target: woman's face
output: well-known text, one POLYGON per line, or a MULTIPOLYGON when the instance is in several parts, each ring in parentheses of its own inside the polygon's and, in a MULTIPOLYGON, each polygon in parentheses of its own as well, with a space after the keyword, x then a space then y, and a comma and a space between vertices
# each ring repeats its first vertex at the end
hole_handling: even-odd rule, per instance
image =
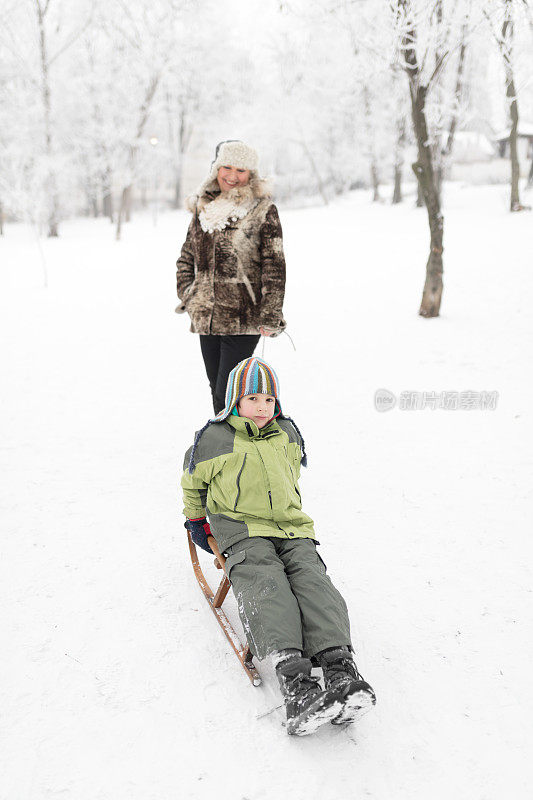
POLYGON ((246 185, 248 183, 250 175, 250 171, 232 166, 223 166, 219 168, 217 175, 217 181, 222 192, 229 191, 237 187, 246 185))

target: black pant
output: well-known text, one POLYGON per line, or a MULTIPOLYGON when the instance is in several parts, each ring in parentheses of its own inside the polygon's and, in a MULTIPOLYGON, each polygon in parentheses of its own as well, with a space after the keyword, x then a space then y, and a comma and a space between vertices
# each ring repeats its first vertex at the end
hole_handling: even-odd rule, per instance
POLYGON ((260 337, 259 335, 235 335, 231 336, 211 335, 200 335, 200 345, 211 390, 215 414, 219 413, 225 406, 225 393, 229 372, 241 361, 252 356, 260 337))

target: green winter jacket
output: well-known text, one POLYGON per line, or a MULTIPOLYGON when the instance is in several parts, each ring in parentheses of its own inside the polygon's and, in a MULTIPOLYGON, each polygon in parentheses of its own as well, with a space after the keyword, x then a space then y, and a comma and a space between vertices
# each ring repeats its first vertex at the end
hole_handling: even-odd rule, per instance
POLYGON ((211 424, 201 436, 194 457, 194 471, 190 475, 188 467, 192 446, 185 455, 182 483, 184 499, 184 514, 191 519, 208 516, 212 532, 221 551, 248 537, 314 538, 313 520, 303 512, 298 484, 302 454, 300 437, 290 420, 281 418, 260 429, 249 419, 230 415, 224 422, 211 424))

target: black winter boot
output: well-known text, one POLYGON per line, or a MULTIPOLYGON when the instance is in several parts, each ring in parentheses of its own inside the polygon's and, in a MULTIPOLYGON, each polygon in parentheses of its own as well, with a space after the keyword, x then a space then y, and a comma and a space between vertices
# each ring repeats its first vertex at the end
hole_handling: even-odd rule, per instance
POLYGON ((376 702, 374 690, 360 675, 355 664, 351 651, 346 646, 337 648, 329 648, 317 654, 316 658, 323 671, 326 690, 333 691, 341 696, 343 704, 341 713, 332 720, 332 724, 343 724, 353 722, 371 709, 376 702))
POLYGON ((342 697, 337 691, 329 689, 322 690, 318 678, 311 676, 312 665, 310 660, 302 657, 300 651, 276 651, 274 662, 278 679, 285 704, 287 719, 287 733, 291 735, 305 735, 313 733, 318 727, 332 720, 342 712, 342 697))

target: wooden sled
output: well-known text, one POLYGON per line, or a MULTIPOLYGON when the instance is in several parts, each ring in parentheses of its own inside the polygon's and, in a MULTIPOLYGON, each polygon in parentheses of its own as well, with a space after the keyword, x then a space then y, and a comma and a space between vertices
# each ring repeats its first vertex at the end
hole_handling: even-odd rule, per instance
MULTIPOLYGON (((261 678, 252 661, 252 654, 248 646, 243 647, 236 633, 221 607, 231 586, 229 581, 225 574, 216 592, 213 593, 203 574, 199 562, 196 547, 188 530, 188 538, 190 554, 194 572, 197 580, 213 613, 251 682, 255 686, 259 686, 262 682, 261 678)), ((208 542, 215 556, 214 562, 217 569, 224 570, 225 558, 220 552, 214 538, 210 535, 208 542)))

